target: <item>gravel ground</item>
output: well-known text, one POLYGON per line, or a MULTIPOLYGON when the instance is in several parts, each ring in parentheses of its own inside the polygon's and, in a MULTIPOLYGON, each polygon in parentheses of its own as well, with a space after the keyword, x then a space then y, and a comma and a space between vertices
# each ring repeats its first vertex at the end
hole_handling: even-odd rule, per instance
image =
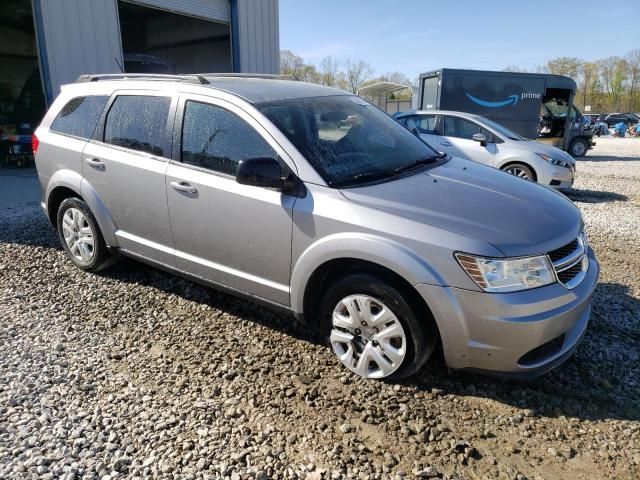
POLYGON ((126 260, 99 275, 82 273, 66 260, 54 233, 35 204, 0 209, 0 439, 0 478, 118 479, 123 478, 228 479, 425 478, 474 479, 640 478, 640 239, 640 139, 599 139, 597 147, 579 162, 576 190, 569 194, 583 211, 592 243, 602 265, 602 278, 595 294, 592 323, 576 355, 564 365, 537 380, 515 383, 448 371, 438 358, 415 381, 399 384, 360 380, 340 367, 329 351, 304 329, 284 317, 235 298, 126 260))

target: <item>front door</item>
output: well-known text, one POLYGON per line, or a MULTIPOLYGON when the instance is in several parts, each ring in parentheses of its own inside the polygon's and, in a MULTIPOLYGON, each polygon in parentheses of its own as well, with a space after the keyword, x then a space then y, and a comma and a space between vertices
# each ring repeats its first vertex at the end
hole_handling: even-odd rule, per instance
POLYGON ((234 172, 240 160, 253 157, 278 158, 278 147, 263 128, 244 111, 227 102, 206 97, 190 97, 182 99, 178 107, 176 126, 182 125, 181 133, 175 135, 174 159, 169 166, 166 179, 169 210, 176 251, 176 263, 178 268, 213 282, 285 305, 289 305, 289 282, 291 262, 292 210, 296 198, 271 189, 237 184, 234 172))
POLYGON ((453 156, 457 156, 490 166, 494 166, 496 147, 495 143, 491 142, 493 137, 492 133, 473 121, 460 117, 448 115, 443 115, 443 134, 439 139, 439 150, 448 153, 453 156), (483 133, 489 141, 485 146, 478 142, 471 139, 475 133, 483 133))
POLYGON ((165 184, 165 174, 171 154, 170 140, 172 123, 169 119, 172 101, 172 97, 165 94, 122 92, 117 92, 108 108, 105 119, 100 122, 96 139, 88 143, 83 152, 83 176, 89 187, 97 193, 98 199, 106 208, 114 224, 116 237, 121 248, 149 259, 170 265, 174 263, 173 242, 169 221, 165 184))

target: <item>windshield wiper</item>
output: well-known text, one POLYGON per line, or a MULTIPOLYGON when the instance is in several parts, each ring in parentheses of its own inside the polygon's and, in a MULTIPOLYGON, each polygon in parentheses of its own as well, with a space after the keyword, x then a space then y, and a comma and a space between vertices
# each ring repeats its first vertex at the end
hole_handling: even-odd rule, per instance
POLYGON ((434 163, 438 160, 446 157, 446 153, 439 154, 423 157, 411 163, 406 164, 399 167, 394 170, 396 174, 404 172, 420 166, 429 164, 434 163))
POLYGON ((366 172, 357 174, 345 179, 339 180, 341 181, 330 182, 330 186, 344 186, 354 184, 361 183, 378 180, 390 177, 396 173, 393 171, 374 171, 372 172, 366 172))

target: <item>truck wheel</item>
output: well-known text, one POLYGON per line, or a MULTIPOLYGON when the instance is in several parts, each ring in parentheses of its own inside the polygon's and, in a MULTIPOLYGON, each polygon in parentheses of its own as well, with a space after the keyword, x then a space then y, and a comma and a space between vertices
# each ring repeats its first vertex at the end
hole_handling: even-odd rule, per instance
POLYGON ((569 149, 569 153, 574 157, 581 157, 585 155, 588 149, 588 145, 586 140, 582 138, 575 138, 571 143, 569 149))

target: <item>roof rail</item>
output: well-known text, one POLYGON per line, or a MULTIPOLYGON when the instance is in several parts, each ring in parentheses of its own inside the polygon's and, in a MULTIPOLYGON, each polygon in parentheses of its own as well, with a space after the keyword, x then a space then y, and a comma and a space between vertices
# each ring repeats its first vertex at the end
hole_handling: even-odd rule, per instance
POLYGON ((155 74, 123 73, 119 74, 103 74, 83 75, 79 76, 75 83, 94 82, 104 80, 126 80, 130 79, 155 80, 178 81, 201 84, 205 84, 209 83, 201 74, 183 75, 155 74))
POLYGON ((206 78, 246 78, 269 79, 275 79, 284 80, 299 81, 299 79, 292 75, 267 74, 253 73, 199 73, 194 75, 206 78))

